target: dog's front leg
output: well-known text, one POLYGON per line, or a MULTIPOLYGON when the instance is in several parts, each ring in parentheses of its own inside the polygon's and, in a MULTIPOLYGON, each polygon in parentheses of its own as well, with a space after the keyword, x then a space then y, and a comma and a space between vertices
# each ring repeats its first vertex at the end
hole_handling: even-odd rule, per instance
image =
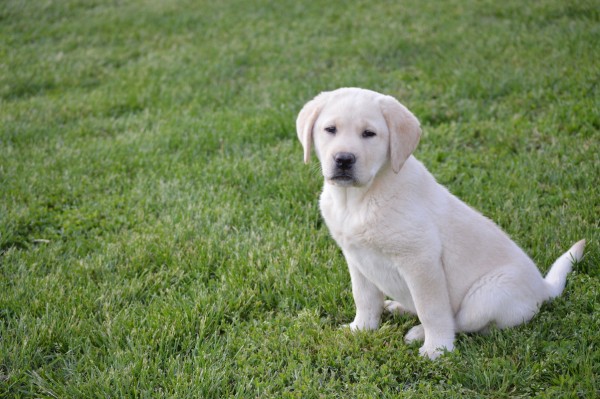
POLYGON ((454 347, 455 326, 453 312, 451 307, 445 274, 441 265, 432 266, 430 262, 426 265, 414 265, 405 277, 417 312, 418 317, 423 325, 412 328, 406 336, 407 341, 415 340, 424 334, 424 343, 419 352, 423 356, 435 359, 445 351, 452 351, 454 347))
POLYGON ((351 330, 373 330, 378 328, 379 326, 384 303, 384 295, 377 286, 367 279, 353 263, 352 261, 347 259, 351 278, 353 296, 356 308, 356 313, 354 321, 349 326, 351 330))

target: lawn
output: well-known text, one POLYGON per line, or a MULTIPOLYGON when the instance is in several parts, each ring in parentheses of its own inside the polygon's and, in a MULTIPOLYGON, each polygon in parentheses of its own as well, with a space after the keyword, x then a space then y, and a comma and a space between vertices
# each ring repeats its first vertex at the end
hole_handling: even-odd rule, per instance
POLYGON ((485 1, 319 1, 3 0, 0 4, 0 398, 323 398, 596 397, 600 391, 600 62, 600 4, 597 0, 485 1), (530 324, 485 335, 457 335, 457 350, 433 362, 418 357, 418 345, 405 346, 401 337, 418 320, 407 316, 386 316, 380 331, 354 334, 338 327, 353 319, 354 308, 346 264, 320 217, 317 202, 322 183, 316 162, 304 166, 294 121, 301 106, 319 92, 344 86, 364 87, 395 96, 420 118, 424 133, 415 155, 454 193, 498 223, 527 251, 545 273, 555 259, 581 237, 589 240, 584 260, 575 266, 562 296, 545 305, 530 324))

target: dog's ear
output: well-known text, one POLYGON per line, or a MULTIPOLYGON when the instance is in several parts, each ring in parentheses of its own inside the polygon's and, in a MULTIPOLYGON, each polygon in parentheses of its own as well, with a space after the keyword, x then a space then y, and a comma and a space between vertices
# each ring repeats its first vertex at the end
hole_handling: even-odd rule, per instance
POLYGON ((403 105, 394 98, 390 96, 383 96, 380 101, 380 106, 388 127, 390 135, 390 157, 393 170, 397 174, 405 162, 415 149, 419 141, 421 133, 420 123, 416 117, 403 105))
POLYGON ((323 92, 318 95, 312 100, 305 104, 298 116, 296 122, 297 134, 304 150, 304 162, 309 164, 313 135, 313 131, 314 125, 326 101, 326 98, 329 92, 323 92))

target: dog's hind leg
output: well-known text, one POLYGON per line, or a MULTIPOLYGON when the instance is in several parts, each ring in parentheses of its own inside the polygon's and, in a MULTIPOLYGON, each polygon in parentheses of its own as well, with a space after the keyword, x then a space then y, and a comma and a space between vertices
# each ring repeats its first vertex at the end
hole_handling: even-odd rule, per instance
POLYGON ((407 314, 407 313, 414 314, 411 312, 407 309, 399 302, 391 300, 385 300, 384 303, 384 310, 394 315, 398 315, 407 314))
POLYGON ((512 267, 508 267, 486 274, 473 284, 463 299, 455 318, 457 332, 485 332, 489 324, 494 324, 499 328, 505 328, 515 326, 528 321, 536 314, 544 298, 538 293, 542 291, 541 285, 543 281, 539 275, 526 276, 529 285, 523 285, 524 277, 521 270, 512 267))

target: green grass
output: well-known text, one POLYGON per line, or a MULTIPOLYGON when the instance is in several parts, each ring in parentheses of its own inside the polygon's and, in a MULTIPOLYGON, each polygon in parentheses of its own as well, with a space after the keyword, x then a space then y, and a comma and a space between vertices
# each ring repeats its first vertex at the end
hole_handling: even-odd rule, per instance
POLYGON ((0 398, 67 398, 152 397, 187 398, 440 397, 596 397, 600 389, 600 255, 599 250, 600 184, 599 1, 351 1, 343 5, 322 1, 109 1, 89 0, 33 1, 0 1, 0 398), (293 121, 302 105, 320 91, 344 86, 359 86, 395 95, 421 119, 425 133, 416 154, 446 187, 497 222, 533 257, 543 271, 577 239, 588 238, 587 255, 569 278, 564 295, 543 308, 530 324, 485 336, 458 335, 456 351, 433 363, 420 358, 416 347, 403 345, 402 336, 416 319, 387 316, 379 332, 352 334, 337 327, 352 320, 354 310, 346 264, 319 217, 317 198, 322 183, 315 165, 304 167, 293 121))

